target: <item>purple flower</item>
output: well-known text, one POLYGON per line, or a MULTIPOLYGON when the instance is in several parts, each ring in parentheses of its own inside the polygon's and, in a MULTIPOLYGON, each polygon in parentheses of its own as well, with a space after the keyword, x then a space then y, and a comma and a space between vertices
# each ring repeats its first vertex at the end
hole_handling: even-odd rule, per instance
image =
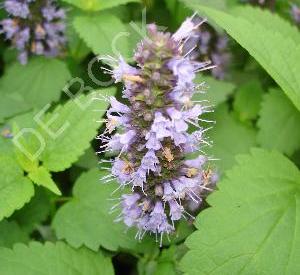
POLYGON ((154 233, 158 233, 171 231, 172 229, 171 225, 169 225, 164 209, 161 202, 156 202, 155 206, 153 210, 150 214, 150 218, 147 224, 146 223, 146 228, 154 233))
POLYGON ((207 162, 207 157, 202 155, 198 156, 197 158, 189 160, 185 160, 184 163, 186 165, 189 167, 195 168, 197 169, 201 169, 203 165, 207 162))
POLYGON ((65 11, 62 9, 57 9, 57 8, 53 6, 48 3, 48 5, 46 7, 42 8, 42 12, 43 16, 47 21, 51 21, 55 19, 60 19, 65 18, 65 11))
POLYGON ((126 126, 130 119, 125 115, 119 116, 109 115, 111 114, 107 113, 107 119, 106 128, 107 126, 108 133, 112 133, 115 129, 117 127, 122 126, 126 126))
POLYGON ((139 70, 131 66, 126 63, 122 56, 119 56, 119 62, 118 66, 115 67, 113 71, 113 76, 116 82, 120 82, 124 79, 128 78, 130 76, 139 74, 139 70))
POLYGON ((300 24, 300 9, 296 4, 292 4, 291 9, 291 15, 294 21, 298 24, 300 24))
POLYGON ((176 200, 171 200, 169 201, 168 201, 170 209, 170 212, 171 220, 180 220, 182 216, 183 208, 181 205, 180 206, 176 200))
POLYGON ((133 178, 133 186, 141 187, 143 191, 144 187, 144 183, 146 182, 146 178, 147 170, 146 170, 141 167, 134 173, 133 178))
POLYGON ((28 4, 23 2, 23 3, 16 0, 5 0, 4 3, 4 7, 8 13, 9 13, 14 16, 23 18, 27 18, 28 17, 30 13, 29 9, 28 4))
POLYGON ((171 136, 171 131, 170 133, 169 128, 171 125, 171 121, 165 118, 160 112, 156 112, 155 115, 155 116, 151 129, 151 131, 155 133, 157 138, 160 139, 171 136))
POLYGON ((111 96, 110 99, 111 108, 108 110, 108 114, 115 113, 113 112, 120 113, 128 113, 130 112, 130 108, 124 104, 119 102, 120 101, 117 101, 115 97, 111 96))
MULTIPOLYGON (((126 85, 122 96, 128 99, 128 104, 123 104, 111 96, 110 100, 111 106, 107 112, 106 129, 98 138, 105 144, 100 147, 106 149, 100 152, 114 151, 118 154, 113 163, 112 170, 107 181, 117 179, 122 187, 127 184, 131 189, 134 196, 122 197, 121 202, 122 213, 117 220, 123 220, 128 227, 136 226, 138 230, 135 238, 142 239, 147 232, 160 236, 161 246, 164 234, 169 234, 176 230, 176 222, 183 217, 187 219, 193 216, 186 211, 192 206, 195 211, 195 205, 199 206, 203 198, 211 191, 215 184, 215 173, 207 171, 206 166, 208 158, 198 152, 196 158, 187 160, 186 153, 195 153, 199 150, 202 143, 208 143, 204 138, 204 132, 208 129, 203 129, 198 125, 201 121, 200 117, 207 111, 208 106, 203 106, 200 101, 194 102, 192 98, 198 88, 194 81, 197 72, 208 68, 209 62, 202 62, 192 61, 193 49, 186 52, 183 46, 193 35, 201 21, 194 17, 187 20, 175 35, 159 32, 155 25, 148 26, 148 37, 138 45, 135 54, 136 68, 129 65, 120 57, 118 61, 112 57, 104 57, 100 59, 107 62, 113 69, 103 68, 108 72, 118 81, 122 81, 126 85), (198 129, 194 132, 189 125, 194 125, 198 129), (109 136, 116 128, 118 133, 109 136)), ((103 100, 108 101, 104 96, 103 100)))
POLYGON ((150 150, 154 150, 156 151, 160 149, 162 147, 160 142, 157 137, 155 132, 149 131, 146 135, 146 137, 145 137, 147 141, 146 144, 146 148, 150 150))
POLYGON ((116 159, 113 164, 112 169, 112 174, 118 178, 119 182, 123 185, 131 181, 133 170, 132 164, 128 162, 126 162, 120 159, 116 159))
POLYGON ((186 144, 187 140, 187 138, 188 134, 184 133, 179 133, 174 130, 173 132, 172 130, 172 138, 174 142, 174 143, 176 146, 180 146, 180 149, 182 144, 186 144))
POLYGON ((184 113, 175 109, 176 108, 172 107, 167 109, 167 112, 170 117, 172 121, 172 125, 175 129, 175 131, 179 133, 182 132, 186 132, 188 129, 188 124, 185 122, 184 117, 184 113))
POLYGON ((13 46, 19 51, 19 61, 23 64, 27 63, 28 56, 33 54, 38 55, 44 55, 48 57, 51 57, 59 55, 66 42, 65 33, 65 24, 63 21, 65 18, 65 14, 63 9, 58 9, 54 1, 50 0, 41 1, 31 0, 5 0, 4 7, 11 18, 0 21, 0 33, 4 34, 6 39, 10 39, 13 46))
POLYGON ((134 206, 135 206, 136 202, 142 197, 139 194, 135 193, 133 194, 126 194, 122 195, 123 202, 122 200, 122 202, 124 207, 126 208, 130 208, 134 206))
POLYGON ((116 134, 112 136, 110 140, 109 140, 105 146, 106 147, 110 149, 110 150, 114 152, 119 151, 123 148, 123 144, 120 141, 121 135, 118 133, 116 133, 116 134))
POLYGON ((133 130, 129 130, 129 131, 125 133, 120 135, 120 143, 126 146, 128 146, 132 143, 135 136, 136 136, 136 132, 133 130))
POLYGON ((4 33, 6 37, 6 39, 10 39, 19 31, 19 27, 14 20, 10 19, 5 19, 1 21, 2 28, 1 33, 4 33))
POLYGON ((30 32, 29 28, 25 28, 16 35, 16 48, 20 50, 23 50, 24 49, 26 44, 29 40, 30 36, 30 32))
POLYGON ((141 168, 149 173, 149 171, 158 172, 160 171, 160 167, 158 166, 159 162, 158 158, 156 156, 154 151, 153 150, 149 150, 145 155, 142 160, 141 163, 141 168))
POLYGON ((193 16, 186 19, 182 24, 178 30, 172 36, 175 41, 180 41, 185 39, 192 35, 193 33, 204 21, 197 22, 197 17, 195 17, 196 14, 193 15, 193 16))
POLYGON ((137 204, 137 202, 140 198, 141 197, 137 194, 134 194, 130 195, 123 195, 122 198, 122 211, 123 219, 125 224, 130 227, 134 225, 136 223, 142 212, 142 210, 137 204))
POLYGON ((176 198, 177 198, 176 192, 175 191, 171 186, 169 182, 165 182, 163 185, 163 190, 164 194, 163 196, 163 200, 168 201, 172 200, 176 198))
POLYGON ((196 67, 194 63, 193 63, 187 59, 183 58, 177 59, 179 58, 173 58, 168 64, 169 69, 172 70, 173 74, 177 77, 177 85, 179 88, 183 88, 188 87, 188 86, 193 84, 193 82, 192 82, 195 77, 195 71, 196 67))

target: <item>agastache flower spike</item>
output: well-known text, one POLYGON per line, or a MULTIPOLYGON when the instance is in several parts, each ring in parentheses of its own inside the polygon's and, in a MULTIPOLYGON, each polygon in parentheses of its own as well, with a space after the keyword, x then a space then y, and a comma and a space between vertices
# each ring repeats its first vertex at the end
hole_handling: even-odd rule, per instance
POLYGON ((292 4, 291 7, 291 12, 290 10, 292 18, 296 24, 300 24, 300 7, 295 4, 292 4))
POLYGON ((198 62, 191 59, 190 54, 186 54, 183 49, 194 31, 200 25, 189 17, 174 35, 169 33, 159 32, 154 24, 148 25, 148 37, 139 43, 134 56, 137 67, 129 65, 123 58, 103 57, 99 59, 108 63, 113 69, 104 68, 106 72, 112 75, 117 83, 121 81, 126 85, 123 94, 123 98, 127 98, 127 104, 121 103, 114 97, 101 99, 110 101, 111 107, 107 110, 106 129, 98 138, 102 143, 100 152, 114 152, 117 156, 112 164, 111 174, 104 177, 103 181, 108 182, 116 179, 120 185, 117 190, 129 186, 132 192, 121 197, 121 213, 117 220, 123 220, 128 227, 136 227, 138 231, 136 236, 139 240, 147 233, 154 234, 161 245, 164 233, 168 235, 175 231, 176 221, 193 217, 189 212, 189 205, 199 205, 204 197, 215 185, 214 173, 207 173, 209 157, 198 153, 198 157, 191 159, 185 158, 188 153, 201 151, 202 147, 208 144, 205 137, 206 130, 198 124, 202 121, 200 117, 205 113, 210 111, 209 106, 203 105, 206 100, 194 102, 192 98, 201 86, 194 83, 196 72, 211 68, 210 62, 198 62), (192 131, 191 126, 197 130, 192 131))
POLYGON ((63 9, 56 7, 55 1, 51 0, 40 1, 34 0, 4 0, 4 7, 10 17, 1 21, 0 22, 0 32, 4 35, 6 40, 11 40, 12 46, 17 49, 19 53, 18 58, 21 64, 26 64, 29 55, 42 55, 50 57, 56 56, 60 54, 66 42, 65 35, 65 25, 64 21, 65 17, 65 12, 63 9))

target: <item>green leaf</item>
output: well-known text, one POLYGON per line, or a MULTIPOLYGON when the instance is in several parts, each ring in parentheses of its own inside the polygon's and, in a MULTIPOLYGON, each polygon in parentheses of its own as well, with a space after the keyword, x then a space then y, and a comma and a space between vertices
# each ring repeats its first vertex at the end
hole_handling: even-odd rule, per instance
MULTIPOLYGON (((106 110, 108 103, 100 100, 95 100, 97 93, 101 93, 102 89, 86 95, 82 95, 75 98, 62 105, 57 106, 52 112, 44 113, 40 113, 37 118, 33 113, 29 113, 27 119, 22 119, 23 123, 27 121, 37 121, 29 128, 32 128, 32 132, 25 133, 21 132, 14 132, 15 139, 23 145, 23 151, 28 152, 24 157, 30 162, 30 156, 37 155, 37 160, 42 161, 43 167, 50 171, 58 172, 70 167, 72 163, 78 160, 78 159, 90 145, 90 141, 95 137, 98 129, 102 123, 98 122, 102 117, 106 110)), ((21 131, 24 130, 19 125, 18 129, 21 131)), ((29 126, 26 124, 21 124, 25 128, 29 126)), ((18 118, 16 124, 21 120, 18 118)), ((35 171, 35 168, 30 171, 35 171)))
POLYGON ((169 247, 161 250, 161 254, 158 246, 156 251, 152 252, 146 252, 140 259, 137 266, 138 270, 138 274, 143 275, 165 275, 180 274, 178 271, 178 265, 179 261, 186 252, 187 250, 186 246, 183 244, 179 245, 172 245, 169 247))
POLYGON ((16 221, 23 231, 29 234, 41 223, 46 220, 50 212, 51 205, 50 202, 50 197, 46 189, 40 187, 36 187, 34 196, 29 203, 28 203, 21 209, 15 212, 11 218, 16 221))
POLYGON ((191 15, 191 11, 185 7, 184 3, 182 3, 178 0, 164 0, 167 8, 171 14, 172 15, 170 19, 174 22, 176 26, 180 25, 185 19, 191 15))
POLYGON ((254 129, 242 124, 238 121, 229 113, 226 105, 220 105, 216 110, 213 117, 216 121, 216 125, 208 133, 209 138, 213 141, 212 147, 205 150, 219 160, 215 164, 220 171, 223 172, 228 169, 232 167, 235 162, 235 155, 248 152, 251 147, 255 146, 256 142, 256 133, 254 129))
POLYGON ((56 194, 60 194, 60 192, 51 178, 49 171, 58 172, 70 167, 84 152, 90 145, 90 141, 96 136, 97 130, 102 124, 96 121, 101 119, 109 103, 99 100, 95 100, 97 93, 101 93, 104 91, 112 92, 111 88, 93 92, 86 96, 82 95, 70 100, 63 106, 58 106, 50 113, 45 114, 40 112, 37 117, 33 112, 20 116, 11 121, 18 126, 14 127, 14 141, 17 158, 23 169, 28 172, 28 176, 34 183, 44 186, 56 194), (31 132, 21 132, 28 127, 31 129, 31 132), (42 162, 42 166, 37 167, 39 161, 42 162), (37 156, 34 160, 30 159, 35 155, 37 156), (19 127, 20 123, 24 128, 19 127))
POLYGON ((101 119, 106 110, 108 103, 100 100, 93 100, 97 96, 93 93, 87 96, 82 95, 74 100, 71 100, 62 106, 58 106, 54 111, 46 115, 42 122, 47 124, 51 119, 52 121, 49 127, 53 134, 58 133, 57 137, 54 139, 49 136, 49 132, 39 129, 45 139, 46 145, 40 157, 44 167, 51 171, 62 171, 71 166, 71 164, 78 160, 78 159, 90 145, 90 141, 97 135, 97 129, 102 125, 97 120, 101 119))
POLYGON ((193 98, 193 100, 202 100, 204 99, 209 100, 210 104, 212 104, 216 106, 226 101, 228 97, 232 94, 235 88, 236 88, 234 84, 229 82, 216 80, 215 78, 208 76, 198 75, 196 81, 198 84, 205 82, 205 84, 208 88, 206 93, 205 95, 201 94, 195 94, 193 98))
POLYGON ((260 113, 260 118, 258 122, 259 131, 258 134, 258 141, 261 146, 267 148, 272 149, 276 149, 286 154, 290 155, 298 149, 300 148, 300 130, 299 126, 300 122, 300 113, 294 106, 287 97, 278 90, 272 89, 269 94, 265 95, 260 113))
POLYGON ((208 1, 204 0, 184 0, 181 2, 184 2, 189 6, 199 5, 207 7, 214 8, 220 10, 225 10, 227 7, 227 3, 226 5, 227 0, 212 0, 208 1))
POLYGON ((57 275, 73 274, 88 275, 110 275, 114 274, 112 265, 110 259, 103 256, 100 252, 96 254, 85 248, 83 248, 76 250, 63 243, 59 242, 55 244, 51 243, 44 244, 33 242, 28 246, 21 244, 14 245, 14 249, 0 248, 0 274, 7 275, 38 275, 42 274, 57 275))
POLYGON ((120 53, 124 56, 128 58, 133 55, 133 49, 130 48, 129 39, 130 34, 127 29, 127 25, 123 24, 116 16, 110 13, 106 12, 96 13, 98 14, 89 15, 75 16, 73 23, 75 29, 79 35, 92 50, 96 55, 111 55, 116 56, 120 53))
MULTIPOLYGON (((110 250, 117 250, 119 247, 131 249, 137 251, 148 245, 146 240, 139 244, 134 237, 136 232, 131 232, 126 233, 125 227, 122 222, 117 223, 113 221, 119 213, 117 210, 114 214, 110 214, 110 209, 116 202, 107 199, 111 198, 111 193, 117 188, 117 184, 104 184, 98 181, 103 175, 95 169, 82 174, 75 184, 73 192, 74 199, 62 206, 57 212, 52 225, 59 239, 66 239, 68 243, 77 248, 84 245, 89 248, 97 251, 100 245, 110 250)), ((152 239, 149 246, 152 247, 156 245, 152 239)))
POLYGON ((91 169, 97 167, 99 159, 98 161, 98 159, 95 152, 92 148, 90 148, 85 151, 85 152, 79 159, 75 164, 77 166, 86 169, 91 169))
POLYGON ((63 1, 73 5, 83 10, 92 11, 97 11, 106 9, 110 8, 131 2, 139 2, 139 0, 108 0, 110 1, 104 0, 63 0, 63 1))
POLYGON ((272 14, 268 11, 250 7, 234 8, 231 14, 216 10, 193 3, 189 5, 189 1, 185 1, 190 7, 200 11, 203 11, 219 25, 223 28, 262 65, 265 69, 274 79, 300 111, 300 78, 298 77, 300 69, 300 63, 297 61, 300 60, 300 35, 296 28, 291 26, 288 22, 282 19, 277 15, 272 14))
POLYGON ((58 195, 61 195, 61 193, 52 179, 51 175, 47 169, 42 166, 41 166, 36 169, 37 170, 31 171, 28 175, 28 176, 35 184, 46 187, 48 189, 54 193, 58 195))
POLYGON ((0 93, 1 97, 0 106, 0 121, 4 118, 13 116, 19 113, 27 111, 35 107, 42 107, 46 104, 52 101, 56 101, 60 98, 60 93, 66 82, 71 76, 64 62, 55 59, 43 58, 33 58, 26 66, 16 63, 9 67, 0 81, 0 93))
POLYGON ((8 248, 12 247, 15 243, 19 242, 26 243, 29 241, 29 237, 26 232, 22 231, 21 227, 14 221, 10 221, 4 220, 0 222, 0 247, 8 247, 8 248))
POLYGON ((259 82, 257 81, 250 81, 252 82, 247 82, 247 83, 240 86, 235 96, 234 102, 233 106, 238 115, 240 120, 243 121, 255 119, 258 115, 262 98, 263 92, 262 88, 259 82))
POLYGON ((218 185, 218 190, 208 197, 208 203, 212 206, 199 214, 196 220, 196 226, 198 230, 187 239, 186 244, 190 250, 185 256, 181 263, 183 271, 189 274, 270 274, 276 275, 289 274, 298 274, 300 269, 299 259, 300 255, 300 225, 299 221, 300 201, 300 172, 293 163, 278 152, 268 152, 261 149, 255 149, 248 155, 237 157, 238 165, 227 173, 227 178, 218 185))
POLYGON ((11 145, 0 137, 0 173, 1 177, 0 186, 0 221, 5 217, 9 217, 16 209, 20 209, 24 204, 30 200, 34 193, 33 185, 31 183, 26 177, 24 177, 22 169, 19 166, 15 158, 14 157, 12 149, 10 150, 11 145))
POLYGON ((70 25, 67 29, 67 33, 68 45, 69 53, 74 59, 79 60, 83 59, 84 58, 89 54, 90 50, 86 45, 84 41, 80 38, 78 34, 75 30, 73 26, 71 24, 73 23, 69 22, 72 20, 68 20, 70 21, 68 22, 70 25))

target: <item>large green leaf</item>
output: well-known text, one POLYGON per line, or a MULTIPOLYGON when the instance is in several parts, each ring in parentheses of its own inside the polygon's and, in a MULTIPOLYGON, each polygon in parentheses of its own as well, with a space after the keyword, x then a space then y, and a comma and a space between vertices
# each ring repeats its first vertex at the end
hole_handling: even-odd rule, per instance
POLYGON ((126 57, 130 58, 133 54, 133 49, 130 48, 129 38, 130 34, 127 29, 127 25, 123 24, 116 16, 110 13, 106 12, 102 12, 92 15, 81 15, 74 18, 73 24, 75 29, 79 35, 86 43, 92 50, 96 55, 111 55, 116 56, 120 53, 126 57))
POLYGON ((252 128, 248 127, 244 125, 234 118, 232 114, 229 113, 226 105, 220 105, 216 110, 214 116, 213 116, 216 122, 216 125, 214 125, 213 129, 208 132, 208 136, 213 143, 213 145, 205 151, 212 155, 219 160, 215 164, 221 173, 228 169, 232 167, 235 162, 235 155, 248 152, 251 147, 255 146, 256 142, 256 131, 252 128))
POLYGON ((262 88, 259 82, 255 80, 256 81, 250 81, 240 86, 235 96, 234 103, 234 109, 236 112, 240 120, 243 121, 254 119, 258 116, 259 111, 262 98, 263 92, 262 88))
POLYGON ((26 66, 16 63, 9 67, 0 81, 0 93, 1 97, 0 106, 0 122, 4 117, 9 117, 36 107, 42 107, 46 104, 52 101, 56 101, 60 98, 60 93, 66 82, 71 76, 64 62, 55 59, 43 58, 33 58, 26 66))
POLYGON ((218 185, 218 190, 208 197, 208 203, 212 206, 197 216, 196 225, 198 230, 189 237, 186 243, 190 250, 183 259, 182 268, 188 274, 266 274, 281 275, 298 274, 300 269, 300 223, 299 219, 300 203, 300 172, 294 164, 278 152, 268 152, 261 149, 253 149, 251 155, 238 156, 237 160, 239 164, 227 173, 227 178, 218 185))
POLYGON ((93 148, 88 148, 85 152, 78 160, 75 164, 78 167, 86 169, 91 169, 97 167, 98 161, 99 161, 93 148))
POLYGON ((97 11, 106 9, 110 8, 131 2, 139 2, 139 0, 108 0, 110 1, 104 0, 63 0, 63 1, 71 4, 83 10, 92 11, 97 11))
POLYGON ((272 149, 276 149, 286 154, 290 155, 298 149, 300 148, 300 113, 288 99, 280 90, 274 90, 271 90, 269 94, 265 95, 260 113, 260 117, 258 124, 260 130, 257 137, 260 145, 266 148, 272 149))
POLYGON ((96 121, 101 119, 108 105, 108 102, 93 99, 97 96, 93 93, 87 96, 82 95, 74 100, 71 100, 64 105, 58 107, 52 112, 46 115, 43 121, 46 123, 51 120, 54 120, 49 127, 53 133, 59 133, 55 139, 51 138, 48 133, 40 129, 41 132, 45 139, 46 146, 41 155, 40 159, 45 167, 50 171, 62 171, 71 166, 85 151, 90 145, 90 141, 96 136, 97 130, 102 124, 96 121))
POLYGON ((11 218, 12 219, 17 222, 17 224, 21 227, 23 231, 29 234, 40 224, 47 219, 48 214, 49 215, 51 207, 49 191, 41 187, 36 187, 34 197, 21 209, 15 212, 11 218))
MULTIPOLYGON (((22 167, 27 171, 32 172, 31 176, 37 184, 37 171, 40 177, 42 172, 44 177, 47 171, 41 169, 45 168, 49 171, 62 171, 71 166, 85 151, 90 145, 90 141, 96 136, 97 130, 102 124, 96 121, 101 119, 109 103, 107 102, 96 100, 97 92, 86 95, 82 95, 75 98, 62 105, 57 106, 52 112, 42 113, 37 118, 33 113, 29 113, 27 119, 17 119, 12 121, 18 124, 17 130, 14 134, 17 138, 18 143, 22 144, 23 150, 17 150, 17 154, 22 156, 21 161, 22 167), (25 165, 25 160, 30 163, 30 155, 32 156, 37 154, 37 160, 41 161, 44 168, 38 168, 30 165, 31 170, 26 169, 29 165, 25 165), (26 121, 33 121, 33 132, 20 132, 27 126, 26 121), (29 152, 24 155, 22 151, 29 152)), ((50 185, 48 176, 48 178, 48 188, 50 185)))
POLYGON ((0 157, 0 173, 1 177, 0 184, 0 221, 5 217, 9 217, 15 210, 21 208, 24 204, 30 200, 34 193, 33 185, 31 184, 30 180, 23 176, 23 171, 18 164, 13 154, 10 143, 5 141, 0 136, 0 148, 1 152, 0 157))
POLYGON ((186 0, 185 3, 194 9, 205 12, 207 16, 213 19, 217 24, 223 28, 256 59, 275 80, 298 109, 300 110, 300 78, 298 77, 300 69, 300 63, 297 61, 300 60, 300 35, 296 28, 291 26, 290 24, 276 15, 272 14, 268 11, 263 10, 250 7, 234 8, 231 13, 226 13, 222 11, 213 9, 197 4, 193 1, 186 0))
POLYGON ((110 275, 114 274, 112 265, 110 259, 103 256, 99 251, 97 254, 85 248, 83 248, 76 250, 63 243, 58 242, 57 244, 49 243, 43 244, 35 242, 31 242, 28 246, 21 244, 14 245, 14 249, 0 248, 0 275, 39 275, 43 274, 56 275, 76 274, 85 275, 110 275))
POLYGON ((4 220, 0 222, 0 247, 11 247, 14 245, 13 244, 22 242, 26 243, 29 241, 29 237, 27 233, 23 231, 22 230, 20 226, 14 221, 10 221, 4 220))
MULTIPOLYGON (((84 245, 94 250, 98 250, 100 245, 110 250, 116 250, 120 247, 139 250, 139 246, 147 245, 147 241, 139 245, 134 237, 135 232, 126 232, 125 227, 122 223, 116 223, 114 220, 120 211, 110 214, 111 207, 118 202, 109 200, 113 191, 117 188, 117 184, 104 184, 98 181, 103 175, 95 169, 83 174, 82 174, 76 183, 73 192, 74 198, 59 209, 53 221, 53 226, 58 237, 66 239, 72 246, 77 247, 84 245)), ((151 240, 150 245, 155 242, 151 240)))

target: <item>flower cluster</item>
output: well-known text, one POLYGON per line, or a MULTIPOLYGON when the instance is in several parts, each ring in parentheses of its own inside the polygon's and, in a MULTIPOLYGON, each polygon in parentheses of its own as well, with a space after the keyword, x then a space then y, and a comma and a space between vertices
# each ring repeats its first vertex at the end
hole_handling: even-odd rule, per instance
POLYGON ((55 5, 54 1, 50 0, 36 1, 38 0, 4 0, 4 9, 9 13, 9 18, 0 21, 0 33, 3 33, 6 39, 11 40, 12 44, 19 52, 18 58, 21 64, 26 64, 29 54, 52 56, 57 56, 65 43, 65 25, 64 21, 65 17, 65 11, 55 5))
POLYGON ((300 24, 300 7, 295 4, 292 4, 291 9, 291 14, 292 18, 296 24, 300 24))
POLYGON ((138 230, 136 237, 140 240, 147 231, 159 236, 161 243, 164 233, 169 234, 175 230, 175 221, 193 216, 187 211, 195 210, 201 203, 204 196, 213 189, 218 176, 209 168, 208 162, 210 158, 200 151, 204 146, 211 145, 205 136, 207 129, 198 124, 211 122, 199 117, 206 113, 211 111, 211 106, 204 105, 207 101, 192 101, 194 93, 203 93, 203 83, 195 84, 194 80, 197 72, 212 68, 209 62, 198 62, 191 59, 191 51, 184 52, 184 48, 201 22, 197 24, 189 17, 173 35, 158 31, 157 26, 153 24, 147 26, 148 36, 138 44, 134 57, 138 67, 133 67, 126 63, 121 56, 117 59, 103 56, 102 60, 107 61, 113 69, 102 68, 112 75, 116 82, 124 82, 123 98, 129 103, 124 105, 114 97, 104 97, 99 98, 110 102, 111 106, 107 111, 106 130, 97 137, 102 143, 99 153, 108 152, 113 152, 118 155, 113 161, 103 160, 102 163, 112 162, 111 174, 101 179, 107 182, 117 179, 119 185, 118 189, 130 187, 133 192, 121 196, 119 204, 122 210, 117 220, 123 220, 128 227, 136 226, 138 230), (198 157, 190 159, 186 156, 192 153, 198 157))
POLYGON ((230 54, 227 50, 228 38, 225 34, 220 34, 215 31, 215 29, 208 24, 201 18, 197 16, 193 16, 191 20, 200 26, 192 32, 191 36, 185 44, 183 50, 185 53, 189 53, 192 59, 206 60, 210 60, 217 66, 214 68, 212 68, 211 72, 214 77, 218 79, 225 79, 227 69, 230 62, 230 54), (201 23, 201 26, 198 24, 201 23))

